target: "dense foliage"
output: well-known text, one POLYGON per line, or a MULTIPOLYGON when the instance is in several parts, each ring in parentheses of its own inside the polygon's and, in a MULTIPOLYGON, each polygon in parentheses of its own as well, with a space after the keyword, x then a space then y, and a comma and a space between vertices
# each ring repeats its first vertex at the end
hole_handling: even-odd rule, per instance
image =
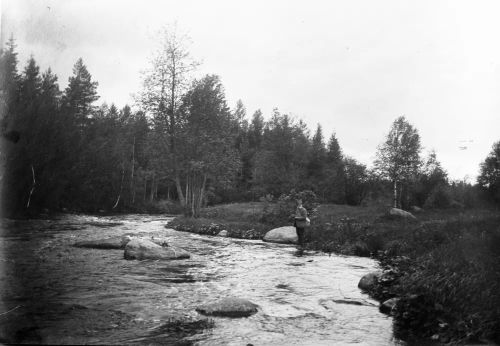
POLYGON ((95 103, 99 100, 98 85, 81 58, 76 62, 66 88, 61 91, 57 76, 49 69, 42 73, 33 56, 28 60, 23 70, 19 73, 15 42, 12 38, 0 54, 0 72, 2 147, 0 162, 2 167, 1 188, 4 214, 21 216, 46 210, 104 211, 109 212, 158 210, 157 201, 177 201, 187 215, 199 216, 201 207, 222 202, 255 201, 266 195, 278 197, 293 190, 300 191, 309 190, 317 196, 319 202, 358 205, 374 202, 385 205, 393 204, 406 209, 415 206, 430 208, 461 208, 475 206, 482 198, 482 190, 498 203, 498 143, 482 165, 478 188, 465 181, 450 181, 433 152, 423 161, 418 131, 403 117, 396 119, 387 137, 379 148, 374 170, 344 154, 335 133, 326 141, 320 124, 312 134, 303 121, 274 109, 267 119, 259 109, 248 119, 246 108, 240 100, 232 111, 226 101, 224 88, 218 76, 208 75, 195 81, 190 73, 198 65, 190 56, 183 37, 166 33, 161 46, 143 77, 143 90, 137 95, 135 108, 95 103))

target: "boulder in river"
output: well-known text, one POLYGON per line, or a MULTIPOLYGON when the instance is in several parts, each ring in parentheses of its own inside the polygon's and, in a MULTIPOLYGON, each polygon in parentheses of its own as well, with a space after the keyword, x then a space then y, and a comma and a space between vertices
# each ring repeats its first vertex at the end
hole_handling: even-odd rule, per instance
POLYGON ((379 308, 381 312, 388 314, 392 314, 394 308, 399 300, 399 298, 392 298, 385 301, 381 304, 379 308))
POLYGON ((124 249, 127 244, 131 239, 131 237, 126 235, 124 236, 117 236, 109 238, 92 240, 81 241, 74 244, 75 247, 87 248, 104 249, 124 249))
POLYGON ((133 239, 145 239, 149 240, 158 245, 163 246, 168 246, 167 242, 168 238, 159 236, 152 236, 150 237, 144 236, 124 235, 122 236, 118 236, 107 238, 92 240, 81 241, 74 244, 75 247, 85 248, 104 249, 125 249, 126 245, 133 239))
POLYGON ((228 236, 228 232, 227 230, 223 230, 221 231, 216 235, 222 237, 226 237, 228 236))
POLYGON ((200 313, 206 315, 214 316, 233 317, 247 317, 254 314, 258 311, 258 305, 255 304, 245 299, 228 297, 229 298, 224 298, 218 301, 200 306, 195 310, 200 313))
POLYGON ((396 208, 392 208, 388 211, 387 216, 390 218, 397 219, 416 220, 418 219, 414 216, 414 215, 409 212, 405 211, 401 209, 396 208))
POLYGON ((290 243, 295 244, 298 242, 298 238, 295 227, 291 226, 285 226, 283 227, 275 228, 265 234, 262 240, 268 242, 281 243, 290 243))
POLYGON ((176 259, 185 259, 190 257, 189 253, 183 249, 171 246, 163 246, 159 245, 148 239, 140 238, 136 238, 129 241, 125 248, 124 258, 128 260, 139 259, 137 260, 150 259, 163 259, 167 260, 176 259))
POLYGON ((368 273, 361 278, 358 284, 358 287, 363 290, 368 291, 372 289, 377 283, 382 274, 382 273, 378 271, 376 272, 368 273))

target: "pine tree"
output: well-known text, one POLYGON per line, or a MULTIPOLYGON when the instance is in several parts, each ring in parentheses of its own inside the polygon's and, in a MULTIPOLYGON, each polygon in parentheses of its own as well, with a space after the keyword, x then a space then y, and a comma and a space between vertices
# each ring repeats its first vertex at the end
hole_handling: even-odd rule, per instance
POLYGON ((346 175, 343 155, 337 138, 335 134, 332 134, 328 143, 325 161, 325 171, 326 179, 324 187, 326 201, 342 204, 345 203, 345 198, 346 190, 345 186, 346 182, 346 175))
POLYGON ((89 118, 95 109, 93 103, 99 99, 97 91, 98 82, 92 80, 91 74, 88 71, 81 58, 79 58, 73 68, 73 76, 70 77, 68 85, 65 90, 64 101, 65 110, 67 114, 75 119, 75 123, 79 126, 83 126, 87 124, 89 118))

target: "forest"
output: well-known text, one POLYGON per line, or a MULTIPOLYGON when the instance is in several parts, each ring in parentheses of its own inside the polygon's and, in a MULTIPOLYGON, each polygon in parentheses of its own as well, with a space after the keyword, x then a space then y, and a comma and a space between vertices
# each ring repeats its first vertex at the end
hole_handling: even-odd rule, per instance
MULTIPOLYGON (((221 79, 215 74, 196 79, 191 76, 198 64, 190 55, 183 38, 166 33, 160 48, 143 74, 143 88, 135 96, 136 104, 120 106, 99 102, 98 84, 81 58, 77 60, 65 90, 60 89, 58 78, 48 67, 43 73, 32 55, 21 69, 17 56, 15 41, 12 37, 1 51, 0 69, 2 148, 0 160, 2 169, 1 188, 3 216, 23 217, 49 211, 100 212, 183 212, 187 215, 197 216, 203 206, 229 202, 257 201, 262 198, 275 199, 292 191, 313 191, 319 202, 354 205, 384 203, 405 209, 412 207, 429 208, 467 208, 500 202, 500 141, 494 144, 490 155, 483 160, 477 182, 450 180, 433 150, 424 156, 417 129, 403 117, 397 117, 377 149, 377 158, 371 168, 344 153, 335 134, 326 139, 321 124, 311 131, 302 120, 275 110, 266 116, 259 109, 250 115, 240 99, 232 109, 228 104, 221 79)), ((328 124, 330 130, 335 130, 335 124, 328 124)))

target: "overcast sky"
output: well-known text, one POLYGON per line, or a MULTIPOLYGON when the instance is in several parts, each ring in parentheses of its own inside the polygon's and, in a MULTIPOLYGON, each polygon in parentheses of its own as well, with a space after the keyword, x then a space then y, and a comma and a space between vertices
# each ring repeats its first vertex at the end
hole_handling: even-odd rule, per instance
POLYGON ((490 151, 492 144, 500 138, 500 2, 496 1, 336 1, 202 1, 2 0, 2 40, 7 39, 12 33, 17 41, 21 70, 31 53, 44 71, 49 65, 59 77, 61 88, 65 87, 75 61, 81 56, 99 86, 100 102, 114 103, 120 107, 133 103, 132 94, 140 90, 140 71, 146 68, 154 46, 156 34, 161 27, 174 21, 193 38, 192 55, 203 62, 196 74, 214 73, 221 77, 229 104, 233 107, 238 99, 243 99, 249 118, 259 107, 268 119, 274 107, 306 121, 312 131, 320 122, 327 138, 335 131, 344 152, 369 166, 373 160, 377 145, 382 142, 392 122, 402 114, 418 129, 425 150, 435 149, 439 159, 452 178, 459 179, 466 177, 474 181, 480 163, 490 151))

